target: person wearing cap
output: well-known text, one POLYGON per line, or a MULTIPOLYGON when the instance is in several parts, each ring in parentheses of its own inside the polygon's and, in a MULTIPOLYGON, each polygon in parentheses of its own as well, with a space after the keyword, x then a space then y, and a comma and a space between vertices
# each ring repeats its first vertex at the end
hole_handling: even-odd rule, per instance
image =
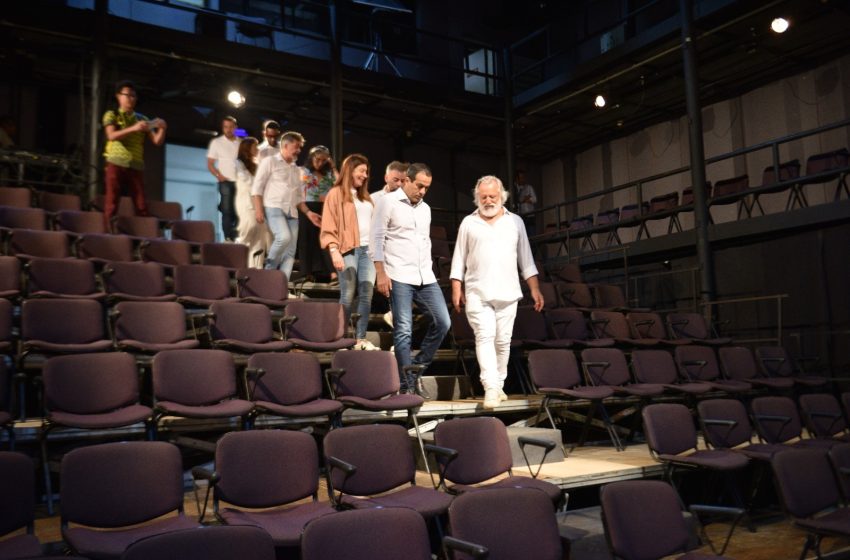
POLYGON ((262 127, 263 131, 263 140, 258 147, 258 161, 260 161, 266 157, 275 155, 279 150, 279 144, 278 140, 280 135, 280 127, 279 123, 270 119, 264 122, 262 127))

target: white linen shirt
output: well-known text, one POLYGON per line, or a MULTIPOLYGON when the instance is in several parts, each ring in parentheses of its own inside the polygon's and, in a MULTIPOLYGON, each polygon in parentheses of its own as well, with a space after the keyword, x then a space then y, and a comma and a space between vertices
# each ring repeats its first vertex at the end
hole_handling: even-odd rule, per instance
POLYGON ((390 192, 386 190, 386 186, 378 191, 370 194, 370 196, 374 204, 377 205, 378 201, 390 192))
POLYGON ((534 261, 524 224, 521 218, 505 209, 504 214, 494 222, 487 224, 477 211, 463 219, 459 229, 451 266, 450 278, 464 282, 466 295, 475 294, 484 302, 518 302, 522 296, 517 270, 524 280, 539 274, 534 261))
POLYGON ((263 159, 259 164, 251 189, 251 196, 263 196, 263 207, 280 208, 291 218, 298 218, 298 204, 303 201, 302 177, 303 171, 295 162, 287 163, 279 152, 276 155, 263 159))
POLYGON ((432 268, 430 230, 431 216, 430 208, 424 200, 413 206, 401 187, 395 191, 379 198, 374 211, 370 235, 369 250, 370 258, 376 262, 383 262, 385 271, 391 280, 417 286, 434 283, 436 279, 432 268))
POLYGON ((236 162, 238 154, 238 150, 241 140, 238 136, 231 141, 223 134, 210 141, 207 154, 208 158, 216 160, 218 171, 229 181, 236 181, 236 162))
POLYGON ((537 199, 534 189, 530 184, 517 185, 518 195, 518 200, 523 201, 526 197, 530 197, 530 202, 519 202, 519 213, 524 215, 534 211, 537 199))
POLYGON ((267 140, 258 145, 258 161, 262 161, 264 159, 268 157, 273 156, 281 150, 279 146, 270 146, 267 140))

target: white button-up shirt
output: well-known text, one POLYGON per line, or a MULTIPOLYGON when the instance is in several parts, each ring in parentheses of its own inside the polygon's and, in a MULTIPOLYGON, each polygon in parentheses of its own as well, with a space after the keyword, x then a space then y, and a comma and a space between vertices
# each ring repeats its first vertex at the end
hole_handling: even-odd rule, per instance
POLYGON ((370 257, 376 262, 383 262, 385 271, 391 280, 417 286, 437 282, 432 269, 430 232, 431 214, 430 208, 423 200, 413 206, 401 187, 400 188, 379 198, 374 211, 369 244, 370 257))
POLYGON ((252 184, 251 193, 253 197, 259 195, 263 197, 263 207, 280 208, 289 216, 293 218, 298 218, 298 204, 303 201, 302 179, 303 171, 295 162, 287 163, 279 152, 273 156, 267 157, 260 162, 252 184))
POLYGON ((236 162, 238 154, 238 149, 241 142, 241 138, 235 137, 231 140, 222 134, 210 141, 207 154, 208 158, 216 160, 218 171, 229 181, 236 181, 236 162))
POLYGON ((476 294, 483 302, 513 302, 521 299, 522 295, 517 271, 525 280, 538 274, 522 218, 506 210, 503 215, 492 223, 485 222, 477 211, 463 219, 459 229, 453 256, 450 277, 464 282, 466 294, 476 294))

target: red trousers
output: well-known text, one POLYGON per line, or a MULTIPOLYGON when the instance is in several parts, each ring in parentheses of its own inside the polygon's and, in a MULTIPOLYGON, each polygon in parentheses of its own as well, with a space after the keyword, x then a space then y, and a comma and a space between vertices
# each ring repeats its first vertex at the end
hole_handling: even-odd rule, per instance
POLYGON ((105 173, 104 221, 107 231, 112 231, 111 220, 116 213, 117 203, 123 187, 128 187, 137 215, 142 216, 148 216, 144 187, 144 176, 143 171, 107 163, 105 173))

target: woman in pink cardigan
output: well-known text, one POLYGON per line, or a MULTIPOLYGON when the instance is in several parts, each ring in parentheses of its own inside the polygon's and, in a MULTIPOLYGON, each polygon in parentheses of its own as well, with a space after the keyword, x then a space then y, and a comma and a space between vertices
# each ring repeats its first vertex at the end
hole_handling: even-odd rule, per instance
POLYGON ((369 234, 374 206, 368 192, 369 163, 367 158, 361 154, 351 154, 343 162, 337 180, 326 196, 323 209, 320 239, 320 247, 329 251, 334 267, 338 272, 340 287, 340 303, 344 306, 346 321, 350 315, 355 294, 359 297, 355 308, 360 315, 356 327, 356 350, 380 350, 366 339, 376 272, 368 253, 369 234))

